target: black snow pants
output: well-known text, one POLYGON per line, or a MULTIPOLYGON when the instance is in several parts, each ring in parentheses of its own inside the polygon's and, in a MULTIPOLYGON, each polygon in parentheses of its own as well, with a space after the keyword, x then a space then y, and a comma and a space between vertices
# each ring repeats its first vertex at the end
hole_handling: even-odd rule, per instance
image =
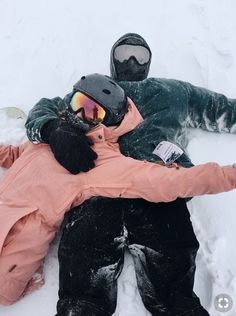
POLYGON ((151 203, 141 199, 125 199, 93 198, 66 214, 62 237, 59 248, 59 300, 57 304, 57 316, 110 316, 115 312, 117 297, 117 279, 123 267, 125 249, 129 251, 133 258, 135 267, 138 289, 146 309, 153 315, 184 316, 209 316, 208 312, 201 306, 199 299, 193 291, 195 267, 195 259, 199 244, 195 236, 185 200, 181 199, 168 203, 151 203))

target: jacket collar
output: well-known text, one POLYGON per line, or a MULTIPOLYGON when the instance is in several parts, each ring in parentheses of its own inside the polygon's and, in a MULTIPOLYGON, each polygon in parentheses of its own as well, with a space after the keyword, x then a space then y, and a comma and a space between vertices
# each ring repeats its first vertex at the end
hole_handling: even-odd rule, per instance
POLYGON ((139 124, 143 122, 143 119, 137 108, 133 102, 129 97, 128 100, 128 111, 124 117, 121 123, 117 126, 110 126, 108 127, 102 124, 101 124, 92 130, 87 133, 86 135, 90 137, 94 143, 106 141, 115 142, 117 142, 118 138, 123 135, 131 131, 136 128, 139 124))

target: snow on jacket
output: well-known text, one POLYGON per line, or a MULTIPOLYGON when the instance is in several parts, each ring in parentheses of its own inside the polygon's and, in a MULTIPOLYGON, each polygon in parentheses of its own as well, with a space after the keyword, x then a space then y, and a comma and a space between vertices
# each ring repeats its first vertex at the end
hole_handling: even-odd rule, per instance
MULTIPOLYGON (((187 127, 192 127, 214 132, 223 132, 236 133, 236 99, 229 99, 223 95, 178 80, 153 78, 149 78, 142 81, 122 82, 118 83, 125 91, 128 96, 133 100, 144 119, 144 121, 131 133, 126 134, 119 139, 120 148, 122 153, 133 158, 141 160, 155 161, 159 158, 152 153, 155 147, 163 140, 167 140, 176 144, 185 150, 188 143, 187 132, 187 127)), ((53 99, 41 99, 33 108, 30 112, 26 123, 27 135, 32 142, 42 142, 40 134, 41 128, 48 120, 58 118, 59 113, 65 109, 70 101, 71 94, 69 94, 63 99, 58 97, 53 99)), ((177 161, 180 164, 185 167, 189 167, 193 165, 185 152, 177 161)))
POLYGON ((93 196, 136 198, 140 197, 153 202, 174 200, 178 197, 189 197, 197 195, 217 193, 230 190, 236 187, 236 169, 230 166, 221 167, 215 163, 210 163, 189 168, 168 168, 160 165, 123 156, 120 152, 117 142, 118 137, 132 130, 143 121, 142 117, 130 99, 128 112, 118 127, 106 127, 101 124, 87 134, 94 140, 94 149, 98 154, 95 168, 86 173, 81 173, 77 175, 72 175, 55 160, 48 144, 33 144, 29 142, 20 147, 0 146, 0 166, 10 167, 0 184, 0 304, 10 304, 18 300, 27 289, 27 285, 31 280, 34 274, 41 266, 50 244, 63 219, 65 212, 93 196))

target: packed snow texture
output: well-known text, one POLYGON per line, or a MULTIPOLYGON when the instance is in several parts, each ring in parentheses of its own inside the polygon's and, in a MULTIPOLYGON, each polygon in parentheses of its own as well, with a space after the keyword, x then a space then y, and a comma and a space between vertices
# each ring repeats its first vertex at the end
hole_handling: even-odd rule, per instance
MULTIPOLYGON (((0 59, 0 107, 11 106, 18 106, 26 112, 42 97, 64 96, 82 75, 96 72, 109 74, 109 55, 112 44, 124 33, 135 32, 143 36, 152 48, 153 55, 150 76, 180 79, 236 98, 236 37, 235 0, 154 0, 144 1, 136 0, 113 2, 107 0, 91 1, 42 0, 37 2, 29 0, 0 0, 0 38, 1 42, 0 59)), ((214 303, 215 297, 222 292, 230 295, 234 301, 234 306, 225 316, 236 316, 236 255, 235 248, 236 228, 236 193, 232 192, 219 195, 194 198, 188 205, 196 234, 201 245, 197 258, 197 269, 195 283, 195 290, 204 305, 212 316, 219 316, 223 314, 215 310, 214 303)), ((57 236, 45 261, 45 272, 46 284, 39 290, 24 298, 11 307, 0 307, 0 316, 51 316, 55 314, 58 288, 58 273, 57 250, 59 236, 57 236)), ((192 129, 189 134, 191 139, 188 149, 194 163, 214 161, 224 164, 236 163, 236 135, 208 133, 192 129)), ((119 281, 119 292, 115 316, 150 315, 142 304, 135 283, 135 276, 131 257, 127 255, 125 267, 119 281)), ((0 110, 0 143, 16 144, 25 141, 25 134, 23 120, 10 119, 0 110)), ((1 170, 2 178, 5 170, 1 170)))

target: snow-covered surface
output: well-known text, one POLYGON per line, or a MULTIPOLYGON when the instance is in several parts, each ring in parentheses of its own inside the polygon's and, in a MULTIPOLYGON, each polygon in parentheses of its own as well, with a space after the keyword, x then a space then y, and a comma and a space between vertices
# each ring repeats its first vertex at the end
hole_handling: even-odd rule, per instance
MULTIPOLYGON (((236 4, 235 0, 151 0, 147 1, 135 0, 126 1, 122 0, 114 2, 106 0, 93 1, 63 0, 42 0, 38 1, 26 0, 0 0, 0 107, 11 106, 18 106, 26 112, 42 97, 64 96, 82 75, 94 72, 109 73, 109 55, 110 49, 115 40, 126 32, 136 32, 145 37, 154 52, 150 76, 154 76, 181 79, 225 94, 229 97, 236 97, 236 35, 236 4)), ((220 195, 195 198, 189 204, 189 208, 196 233, 201 245, 198 255, 195 288, 203 304, 213 316, 223 315, 214 309, 214 298, 221 293, 229 294, 234 300, 234 308, 224 315, 236 316, 236 254, 235 250, 236 230, 236 191, 220 195)), ((55 314, 58 286, 57 239, 53 244, 45 263, 46 283, 44 287, 10 307, 0 307, 0 316, 51 316, 55 314)), ((213 160, 223 164, 236 162, 236 135, 219 135, 193 130, 190 133, 191 141, 188 149, 195 164, 213 160)), ((149 315, 139 300, 131 258, 127 255, 126 266, 119 280, 119 292, 116 316, 149 315)), ((23 141, 24 137, 23 121, 8 119, 0 111, 0 142, 16 144, 23 141)))

